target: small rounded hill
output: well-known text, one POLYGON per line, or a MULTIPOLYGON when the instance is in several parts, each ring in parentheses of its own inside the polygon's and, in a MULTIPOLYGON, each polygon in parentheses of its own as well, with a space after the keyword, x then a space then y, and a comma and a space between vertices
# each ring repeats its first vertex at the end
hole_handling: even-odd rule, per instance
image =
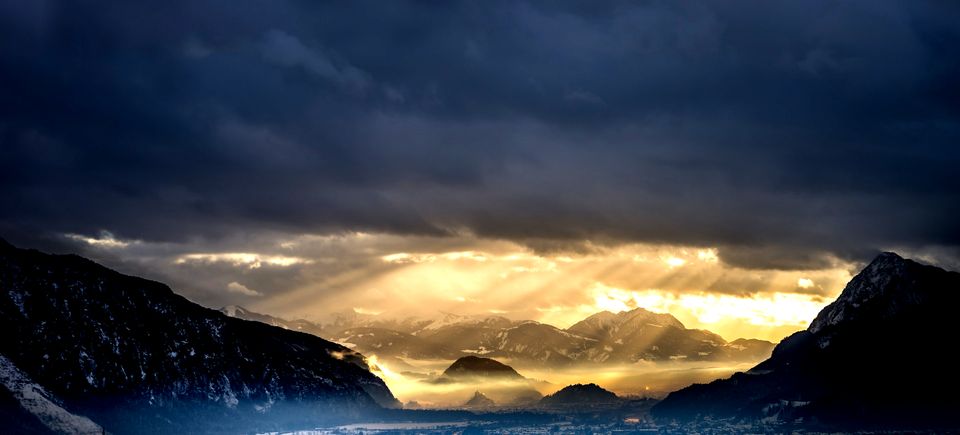
POLYGON ((611 403, 619 401, 621 399, 615 394, 595 384, 591 383, 589 384, 576 384, 567 386, 553 394, 546 396, 541 400, 541 404, 550 406, 582 404, 590 404, 611 403))
POLYGON ((475 377, 489 377, 519 379, 524 379, 521 375, 512 368, 493 359, 474 356, 466 356, 458 359, 443 372, 443 377, 452 378, 475 377))

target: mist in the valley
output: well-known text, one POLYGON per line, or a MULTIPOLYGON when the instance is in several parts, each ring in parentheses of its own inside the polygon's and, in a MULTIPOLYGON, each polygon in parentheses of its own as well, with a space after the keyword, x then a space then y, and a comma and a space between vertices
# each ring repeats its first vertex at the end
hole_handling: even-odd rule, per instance
POLYGON ((672 392, 695 383, 705 383, 728 376, 738 371, 746 371, 757 363, 679 362, 642 362, 616 365, 586 364, 557 368, 515 363, 505 359, 501 361, 515 368, 526 380, 478 378, 446 379, 440 375, 452 362, 448 360, 418 360, 402 358, 379 359, 372 355, 371 360, 374 373, 382 378, 397 398, 408 408, 463 408, 477 391, 495 402, 497 407, 520 408, 535 404, 537 398, 530 392, 535 391, 541 395, 549 395, 568 385, 594 383, 621 396, 661 398, 672 392))

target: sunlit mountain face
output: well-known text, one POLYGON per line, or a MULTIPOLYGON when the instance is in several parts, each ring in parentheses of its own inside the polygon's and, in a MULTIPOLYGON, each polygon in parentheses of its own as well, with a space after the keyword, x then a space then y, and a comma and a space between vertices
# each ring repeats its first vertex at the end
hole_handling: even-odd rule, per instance
MULTIPOLYGON (((0 348, 0 406, 39 396, 51 398, 0 411, 1 420, 22 420, 23 432, 77 422, 105 424, 86 410, 127 424, 160 409, 192 409, 185 396, 212 413, 247 424, 276 409, 292 410, 256 430, 281 431, 311 427, 291 397, 344 410, 326 423, 413 421, 448 417, 459 424, 477 412, 508 427, 505 410, 532 412, 529 431, 606 432, 630 429, 618 426, 569 428, 551 416, 578 409, 598 420, 663 429, 653 416, 654 402, 684 390, 664 414, 697 422, 698 384, 735 376, 710 397, 753 397, 748 406, 730 402, 712 415, 756 420, 827 421, 834 400, 863 399, 864 409, 883 409, 871 397, 820 387, 857 370, 827 370, 840 355, 874 355, 861 345, 820 346, 804 332, 838 297, 859 311, 860 301, 843 296, 846 287, 871 288, 876 283, 857 274, 878 258, 903 258, 905 264, 869 276, 898 283, 876 301, 904 301, 932 290, 892 273, 926 265, 960 271, 960 2, 875 0, 780 2, 587 2, 512 0, 427 2, 169 1, 162 6, 140 0, 107 5, 61 0, 0 0, 0 238, 10 260, 0 266, 0 305, 11 329, 38 333, 0 348), (521 377, 512 379, 450 378, 444 372, 467 356, 465 367, 507 366, 521 377), (131 420, 84 401, 85 394, 113 394, 115 384, 131 388, 108 403, 137 403, 131 420), (736 379, 762 362, 798 375, 773 374, 744 393, 736 379), (270 378, 251 379, 281 357, 266 348, 298 359, 270 378), (66 331, 83 331, 68 352, 38 352, 60 346, 66 331), (131 378, 144 365, 159 369, 148 385, 131 378), (146 281, 118 279, 116 272, 169 285, 127 288, 146 281), (796 388, 765 393, 762 404, 751 394, 782 383, 796 388), (229 325, 227 337, 211 337, 213 325, 229 325), (310 395, 287 394, 309 385, 310 395)), ((874 323, 842 322, 838 335, 856 343, 874 323)), ((919 305, 897 320, 906 332, 934 309, 919 305)), ((939 397, 910 408, 918 421, 943 404, 939 397)), ((755 432, 799 432, 812 427, 751 427, 755 432)), ((935 338, 956 336, 948 323, 936 323, 935 338)), ((678 431, 711 432, 694 425, 678 431)), ((924 301, 951 300, 937 293, 924 301)))

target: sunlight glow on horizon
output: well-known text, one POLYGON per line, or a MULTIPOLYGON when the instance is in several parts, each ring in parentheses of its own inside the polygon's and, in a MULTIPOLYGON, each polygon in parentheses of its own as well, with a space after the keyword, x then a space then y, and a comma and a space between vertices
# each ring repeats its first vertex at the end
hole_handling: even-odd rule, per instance
MULTIPOLYGON (((639 307, 672 314, 689 328, 708 329, 728 339, 758 338, 776 341, 802 328, 833 298, 850 278, 849 268, 842 263, 831 269, 794 271, 740 269, 721 262, 716 248, 634 244, 593 250, 585 253, 536 253, 508 241, 486 241, 473 247, 466 243, 460 246, 467 249, 433 250, 404 249, 375 253, 370 268, 348 270, 341 275, 325 276, 291 292, 253 303, 269 313, 293 312, 292 316, 318 319, 318 309, 361 307, 365 314, 376 314, 385 318, 434 317, 441 311, 467 315, 500 315, 516 320, 533 320, 563 328, 600 311, 623 311, 639 307), (330 287, 344 290, 329 293, 330 287)), ((368 235, 362 243, 374 242, 378 235, 368 235)))
POLYGON ((674 294, 654 289, 639 291, 630 291, 605 286, 598 283, 593 290, 594 298, 598 309, 614 312, 621 312, 639 308, 643 308, 653 312, 672 314, 677 317, 679 312, 685 312, 695 317, 699 323, 706 325, 717 323, 725 319, 742 319, 752 325, 761 326, 772 326, 793 325, 803 327, 809 324, 826 303, 823 299, 815 296, 791 293, 775 293, 770 295, 745 297, 701 293, 697 294, 674 294))
POLYGON ((758 338, 776 341, 804 327, 851 279, 851 264, 837 260, 822 269, 801 270, 744 269, 722 262, 719 248, 635 243, 608 246, 587 243, 583 250, 538 252, 516 242, 476 238, 471 236, 421 237, 360 233, 303 236, 264 241, 256 250, 200 250, 195 246, 170 255, 170 247, 132 240, 120 240, 105 232, 98 237, 67 237, 99 249, 145 254, 155 252, 154 263, 186 275, 190 286, 205 278, 210 292, 219 292, 228 304, 242 304, 256 311, 287 318, 303 318, 324 322, 344 313, 385 318, 435 318, 440 311, 472 316, 495 315, 517 320, 532 320, 563 328, 600 311, 623 311, 639 307, 658 312, 669 312, 689 328, 708 329, 728 339, 758 338))
POLYGON ((420 407, 439 409, 462 406, 477 390, 494 399, 501 399, 498 403, 507 404, 502 397, 510 395, 509 390, 519 388, 533 388, 542 394, 552 394, 564 386, 576 383, 595 383, 621 396, 632 395, 659 397, 695 382, 703 383, 741 371, 749 369, 755 363, 741 363, 719 364, 715 362, 662 362, 642 361, 600 367, 589 365, 561 368, 544 368, 536 364, 527 364, 501 357, 497 360, 514 368, 528 380, 485 379, 481 382, 466 380, 458 382, 431 382, 451 364, 450 360, 420 360, 401 358, 380 359, 376 354, 368 354, 365 358, 371 372, 383 380, 397 399, 406 404, 413 401, 420 407))

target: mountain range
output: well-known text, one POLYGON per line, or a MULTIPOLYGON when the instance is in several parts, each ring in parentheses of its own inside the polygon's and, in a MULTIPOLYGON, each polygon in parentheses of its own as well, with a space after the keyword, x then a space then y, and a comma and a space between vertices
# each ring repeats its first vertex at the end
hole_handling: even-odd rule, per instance
POLYGON ((470 355, 509 360, 516 364, 544 366, 564 366, 576 364, 615 364, 642 361, 700 361, 753 362, 768 357, 775 344, 763 340, 739 339, 730 342, 710 331, 687 328, 672 315, 652 312, 642 308, 616 313, 605 311, 590 316, 565 329, 530 320, 517 321, 498 316, 463 316, 447 313, 435 320, 412 318, 397 320, 387 320, 362 316, 340 317, 332 324, 322 325, 304 320, 288 320, 253 312, 237 305, 220 308, 227 315, 248 320, 254 320, 289 329, 313 333, 344 345, 365 354, 374 354, 381 358, 454 359, 470 355))
POLYGON ((12 417, 14 424, 3 431, 36 433, 39 428, 57 432, 73 432, 152 433, 177 433, 262 431, 345 420, 399 404, 382 380, 370 372, 363 356, 350 349, 315 336, 231 317, 188 301, 163 284, 114 272, 87 259, 72 255, 52 255, 16 248, 0 239, 0 325, 6 337, 0 342, 0 415, 12 417))
MULTIPOLYGON (((455 355, 456 359, 442 374, 424 382, 469 385, 474 394, 460 402, 479 409, 497 405, 589 410, 621 399, 593 384, 569 386, 542 400, 533 386, 541 385, 489 356, 500 355, 522 361, 600 363, 645 360, 732 358, 766 343, 748 340, 727 341, 707 331, 687 329, 672 316, 639 309, 619 313, 599 312, 563 330, 541 323, 496 317, 470 318, 450 314, 434 320, 342 320, 323 326, 303 320, 289 321, 235 307, 211 310, 188 301, 161 283, 124 275, 75 255, 53 255, 17 248, 0 239, 0 325, 7 337, 0 341, 0 419, 3 433, 214 433, 261 432, 333 424, 381 414, 400 405, 358 349, 400 355, 455 355), (349 347, 316 337, 330 332, 349 347)), ((779 429, 955 431, 960 385, 951 346, 959 331, 954 315, 960 303, 960 274, 885 253, 877 257, 848 283, 839 297, 820 312, 807 329, 791 335, 774 348, 770 357, 746 372, 707 384, 697 384, 671 393, 650 411, 660 424, 716 422, 777 424, 779 429)))
POLYGON ((653 415, 661 421, 765 421, 855 430, 956 430, 960 400, 960 376, 953 353, 960 327, 955 317, 960 301, 960 274, 902 258, 892 253, 884 253, 874 260, 848 283, 837 300, 825 307, 805 330, 795 333, 776 346, 771 357, 747 372, 708 384, 694 385, 673 393, 652 409, 653 415))

